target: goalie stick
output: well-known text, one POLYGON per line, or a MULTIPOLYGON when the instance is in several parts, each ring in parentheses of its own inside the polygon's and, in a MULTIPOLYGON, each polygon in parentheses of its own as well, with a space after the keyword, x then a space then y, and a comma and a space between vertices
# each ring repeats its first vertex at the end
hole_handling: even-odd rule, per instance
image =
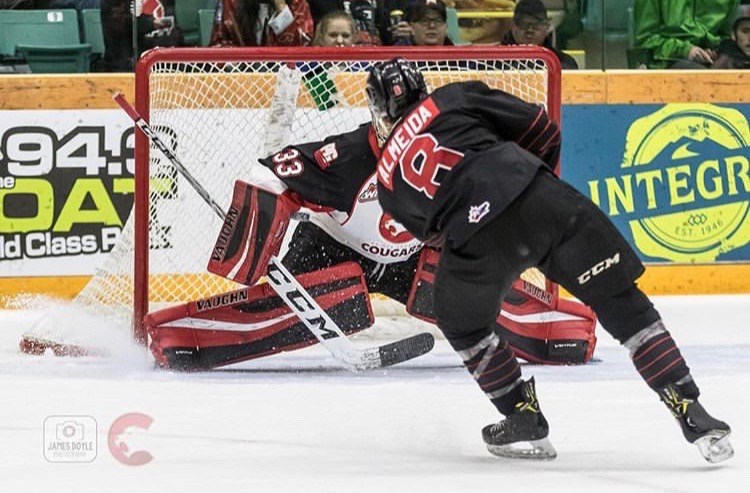
MULTIPOLYGON (((430 351, 434 345, 434 337, 428 333, 421 333, 386 345, 363 349, 357 348, 329 316, 274 255, 269 262, 268 276, 269 283, 280 297, 299 318, 324 347, 338 360, 351 370, 361 371, 389 366, 417 357, 430 351)), ((176 155, 159 137, 145 120, 120 92, 112 97, 143 133, 161 152, 222 221, 226 218, 224 211, 203 186, 191 174, 176 155)))

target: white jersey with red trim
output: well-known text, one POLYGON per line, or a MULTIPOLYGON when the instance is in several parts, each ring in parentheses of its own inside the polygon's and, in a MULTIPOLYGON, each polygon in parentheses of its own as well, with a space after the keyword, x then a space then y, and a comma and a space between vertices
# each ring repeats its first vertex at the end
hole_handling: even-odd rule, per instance
POLYGON ((422 248, 422 242, 413 237, 405 228, 382 209, 377 198, 377 181, 374 172, 363 185, 351 209, 348 213, 336 210, 326 214, 313 214, 310 221, 319 226, 335 239, 366 257, 379 263, 390 263, 404 261, 422 248))

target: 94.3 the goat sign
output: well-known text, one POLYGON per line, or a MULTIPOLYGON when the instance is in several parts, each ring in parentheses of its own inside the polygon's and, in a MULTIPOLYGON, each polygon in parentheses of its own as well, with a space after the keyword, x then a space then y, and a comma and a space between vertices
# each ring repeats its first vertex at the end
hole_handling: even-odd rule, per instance
MULTIPOLYGON (((16 262, 4 262, 0 275, 11 275, 22 267, 26 274, 46 274, 65 273, 88 274, 90 256, 106 253, 114 247, 132 206, 134 185, 134 134, 131 125, 121 124, 120 113, 105 111, 21 111, 15 112, 10 126, 0 127, 0 260, 16 262), (52 257, 66 257, 72 260, 64 268, 75 272, 52 272, 47 265, 42 272, 36 272, 37 260, 52 257)), ((162 243, 169 244, 166 235, 162 243)))

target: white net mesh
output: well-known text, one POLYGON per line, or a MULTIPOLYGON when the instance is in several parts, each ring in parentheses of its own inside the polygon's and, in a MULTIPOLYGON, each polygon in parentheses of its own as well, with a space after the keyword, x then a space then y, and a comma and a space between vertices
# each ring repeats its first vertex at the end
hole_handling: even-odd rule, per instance
MULTIPOLYGON (((368 69, 375 61, 364 58, 352 61, 324 61, 311 59, 288 62, 251 60, 230 63, 210 61, 211 50, 190 50, 192 60, 186 61, 183 53, 178 61, 162 60, 152 64, 148 73, 149 94, 137 94, 138 98, 148 98, 149 123, 221 207, 229 203, 234 181, 241 178, 250 181, 258 160, 287 144, 320 140, 330 135, 351 130, 369 119, 364 88, 368 69)), ((232 283, 206 272, 206 265, 221 224, 220 219, 152 145, 149 156, 149 209, 148 286, 148 310, 162 305, 186 301, 236 288, 232 283)), ((514 94, 528 101, 548 105, 548 86, 550 73, 544 61, 535 58, 505 60, 497 57, 498 50, 485 50, 493 56, 455 59, 455 52, 441 60, 416 60, 430 86, 435 87, 456 81, 475 79, 514 94)), ((133 312, 133 218, 131 214, 120 241, 105 264, 75 301, 105 315, 120 318, 127 324, 133 312)), ((388 312, 392 308, 384 307, 375 311, 388 312)))

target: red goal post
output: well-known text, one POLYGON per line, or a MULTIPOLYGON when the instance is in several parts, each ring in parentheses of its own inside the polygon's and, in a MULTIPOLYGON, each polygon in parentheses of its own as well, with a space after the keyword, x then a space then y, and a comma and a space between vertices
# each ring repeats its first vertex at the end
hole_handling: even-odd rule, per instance
MULTIPOLYGON (((429 85, 435 86, 459 80, 478 79, 530 101, 545 105, 551 118, 560 123, 560 63, 551 51, 529 46, 463 46, 432 48, 413 47, 299 48, 175 48, 148 51, 136 66, 136 108, 220 205, 228 201, 234 179, 250 176, 258 159, 289 143, 322 140, 325 136, 353 129, 368 119, 364 86, 369 65, 398 56, 418 63, 429 85)), ((135 134, 135 196, 133 213, 123 231, 121 253, 115 252, 102 270, 102 276, 132 280, 132 319, 136 341, 146 341, 142 320, 151 309, 233 289, 238 286, 204 271, 221 222, 139 131, 135 134), (131 279, 126 264, 132 265, 131 279)), ((107 293, 109 283, 102 283, 104 291, 91 299, 127 299, 131 293, 107 293)), ((544 280, 548 288, 556 294, 556 287, 544 280)))

